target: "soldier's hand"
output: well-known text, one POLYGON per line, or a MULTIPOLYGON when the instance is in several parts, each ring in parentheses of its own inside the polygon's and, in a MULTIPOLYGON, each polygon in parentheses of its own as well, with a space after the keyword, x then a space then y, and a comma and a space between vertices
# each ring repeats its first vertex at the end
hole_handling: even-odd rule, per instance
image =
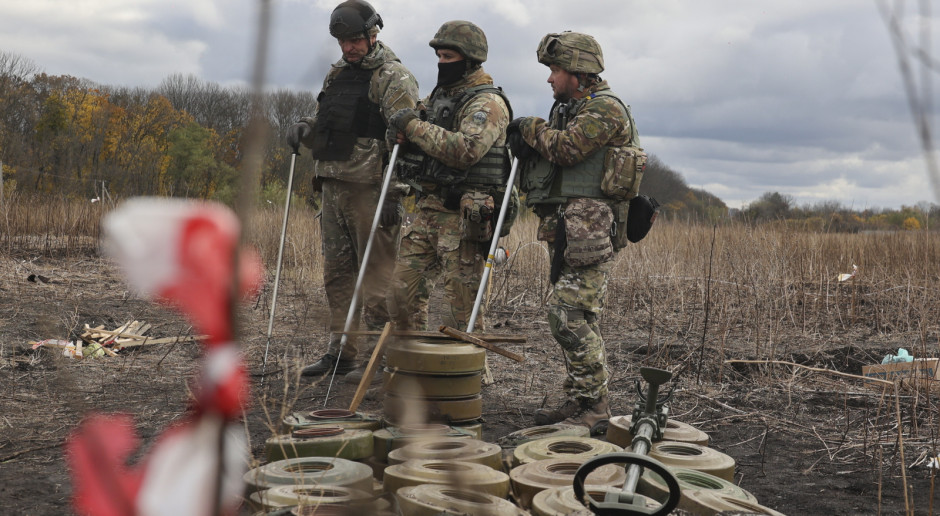
POLYGON ((390 126, 387 128, 385 137, 386 143, 389 149, 391 149, 397 144, 403 143, 406 141, 403 134, 399 132, 397 128, 390 126))
POLYGON ((384 228, 391 228, 400 225, 402 216, 402 206, 399 198, 394 198, 386 197, 383 202, 383 203, 380 215, 380 225, 384 228))
POLYGON ((299 148, 302 141, 309 137, 312 132, 312 128, 306 121, 293 124, 288 130, 287 135, 287 140, 289 145, 293 150, 295 154, 299 153, 299 148))
POLYGON ((418 112, 414 109, 410 108, 403 108, 392 114, 388 121, 389 129, 393 128, 400 133, 406 134, 406 128, 411 121, 419 118, 418 112))
POLYGON ((536 152, 524 139, 521 133, 520 124, 527 119, 523 117, 512 120, 507 127, 506 131, 507 135, 507 143, 514 157, 520 160, 525 160, 534 156, 536 152))

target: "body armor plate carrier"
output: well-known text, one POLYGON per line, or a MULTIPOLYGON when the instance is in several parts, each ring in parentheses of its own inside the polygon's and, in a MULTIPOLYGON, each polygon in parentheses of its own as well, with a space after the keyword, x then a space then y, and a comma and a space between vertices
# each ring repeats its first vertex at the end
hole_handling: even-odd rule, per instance
MULTIPOLYGON (((460 170, 450 167, 420 151, 410 153, 404 157, 398 170, 399 177, 421 190, 419 183, 426 182, 448 187, 489 190, 502 190, 505 186, 510 168, 510 160, 508 148, 504 146, 493 146, 478 162, 465 170, 460 170)), ((433 109, 428 114, 428 122, 441 127, 448 131, 454 130, 456 116, 471 99, 481 93, 496 93, 503 99, 512 118, 511 105, 502 90, 491 85, 479 85, 465 90, 459 95, 451 97, 436 97, 433 93, 430 100, 433 109)))
POLYGON ((369 100, 369 92, 373 71, 354 67, 345 67, 318 97, 319 106, 314 131, 314 144, 312 150, 314 159, 330 161, 345 161, 351 157, 357 138, 362 137, 376 139, 385 139, 386 124, 378 104, 369 100))

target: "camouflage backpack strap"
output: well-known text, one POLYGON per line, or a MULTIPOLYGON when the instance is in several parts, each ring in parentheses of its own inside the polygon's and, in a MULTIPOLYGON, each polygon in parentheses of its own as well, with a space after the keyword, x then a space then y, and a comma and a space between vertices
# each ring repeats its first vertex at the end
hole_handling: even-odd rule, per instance
POLYGON ((636 124, 632 116, 632 112, 630 106, 624 103, 617 95, 610 91, 608 90, 591 94, 590 98, 602 97, 607 97, 615 99, 620 104, 624 111, 626 120, 629 122, 631 135, 628 145, 639 147, 641 147, 640 139, 636 125, 636 124))
POLYGON ((509 119, 513 120, 513 111, 509 100, 501 88, 490 84, 483 84, 467 88, 458 99, 454 111, 455 113, 459 113, 464 106, 477 95, 481 93, 492 93, 500 96, 504 102, 509 112, 509 119))

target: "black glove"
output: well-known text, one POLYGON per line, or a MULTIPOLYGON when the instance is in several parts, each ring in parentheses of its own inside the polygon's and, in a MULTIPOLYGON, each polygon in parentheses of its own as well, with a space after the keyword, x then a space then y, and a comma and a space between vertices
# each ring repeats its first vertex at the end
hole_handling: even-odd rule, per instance
POLYGON ((414 109, 410 108, 403 108, 394 113, 388 120, 388 124, 389 128, 395 128, 396 132, 405 133, 408 125, 411 121, 419 118, 418 112, 414 109))
POLYGON ((537 153, 523 138, 520 127, 521 123, 527 118, 516 118, 509 123, 506 130, 507 137, 506 141, 514 157, 522 161, 531 158, 537 153))
POLYGON ((398 138, 399 133, 398 129, 390 125, 387 128, 385 138, 388 149, 391 150, 395 145, 399 143, 398 138))
POLYGON ((399 199, 387 196, 383 202, 380 217, 380 225, 384 228, 392 228, 401 224, 402 214, 402 206, 399 199))
POLYGON ((299 154, 299 149, 301 142, 311 134, 312 130, 311 126, 305 122, 299 122, 294 124, 288 129, 287 138, 288 145, 292 148, 295 154, 299 154))

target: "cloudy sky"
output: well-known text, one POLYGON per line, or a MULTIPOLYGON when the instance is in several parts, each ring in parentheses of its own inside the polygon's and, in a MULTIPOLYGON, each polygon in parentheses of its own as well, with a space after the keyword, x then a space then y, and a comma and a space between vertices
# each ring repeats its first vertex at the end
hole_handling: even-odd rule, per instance
MULTIPOLYGON (((800 204, 832 200, 854 208, 889 207, 939 201, 926 167, 889 32, 876 0, 595 0, 587 4, 565 0, 373 0, 386 23, 380 36, 417 76, 423 94, 429 92, 436 78, 436 60, 427 43, 444 20, 467 19, 481 26, 488 36, 491 54, 485 66, 511 98, 516 115, 546 115, 552 101, 545 68, 534 59, 536 46, 544 33, 572 30, 594 34, 604 49, 607 70, 602 75, 632 108, 646 149, 683 176, 691 186, 708 190, 737 208, 772 190, 791 195, 800 204)), ((0 0, 0 50, 29 58, 47 73, 80 76, 102 84, 155 87, 169 74, 184 73, 226 85, 247 83, 254 54, 258 0, 0 0)), ((267 79, 270 87, 319 90, 323 75, 340 53, 327 31, 329 15, 338 0, 271 0, 273 19, 267 79)), ((900 24, 912 47, 926 26, 932 36, 928 54, 940 60, 940 11, 924 21, 915 12, 918 2, 910 2, 900 24)), ((940 65, 927 74, 914 62, 917 89, 940 82, 940 65)))

